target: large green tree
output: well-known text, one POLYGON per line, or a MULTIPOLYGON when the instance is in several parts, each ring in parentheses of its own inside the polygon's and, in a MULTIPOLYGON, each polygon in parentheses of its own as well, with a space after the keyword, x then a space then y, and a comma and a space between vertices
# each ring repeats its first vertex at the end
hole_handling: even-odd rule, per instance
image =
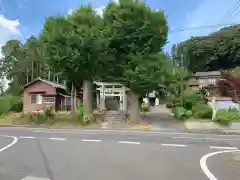
POLYGON ((235 25, 229 27, 223 28, 217 32, 211 34, 207 36, 193 37, 188 40, 182 42, 173 48, 174 52, 173 55, 178 63, 178 64, 182 64, 183 61, 185 66, 190 72, 203 71, 211 71, 223 69, 230 69, 240 65, 240 25, 235 25))
POLYGON ((162 68, 162 57, 157 54, 167 42, 168 27, 166 18, 163 12, 161 11, 154 10, 147 6, 144 2, 136 0, 119 0, 119 2, 115 2, 113 1, 109 3, 103 13, 104 23, 108 33, 108 37, 110 37, 109 52, 115 59, 115 67, 113 73, 109 73, 109 77, 113 77, 112 80, 119 82, 132 90, 129 92, 130 102, 130 121, 138 121, 140 117, 139 112, 139 104, 138 102, 139 96, 143 95, 157 88, 155 79, 162 79, 158 74, 164 75, 162 68))
POLYGON ((21 90, 22 86, 26 83, 25 72, 26 69, 24 68, 26 54, 24 50, 23 44, 20 41, 16 40, 9 40, 2 48, 3 57, 1 60, 1 70, 2 78, 6 76, 6 79, 10 81, 8 91, 13 94, 17 95, 21 94, 21 90))
POLYGON ((102 74, 104 70, 104 60, 105 59, 101 58, 105 51, 107 42, 107 38, 102 38, 103 31, 102 30, 103 26, 102 22, 102 18, 96 14, 96 13, 90 5, 84 5, 75 10, 71 15, 65 16, 57 16, 48 18, 45 23, 44 28, 40 35, 40 40, 44 47, 44 54, 50 67, 56 72, 61 72, 65 77, 67 79, 75 85, 83 82, 83 93, 84 115, 88 115, 92 113, 92 82, 94 78, 98 75, 102 74))
POLYGON ((22 87, 27 83, 38 77, 44 77, 48 74, 48 70, 42 54, 40 50, 40 45, 36 37, 32 36, 26 40, 24 44, 17 40, 11 40, 7 41, 5 45, 2 48, 3 57, 1 60, 1 67, 0 69, 1 77, 6 77, 7 80, 10 81, 9 85, 8 92, 14 95, 20 95, 22 92, 22 87))

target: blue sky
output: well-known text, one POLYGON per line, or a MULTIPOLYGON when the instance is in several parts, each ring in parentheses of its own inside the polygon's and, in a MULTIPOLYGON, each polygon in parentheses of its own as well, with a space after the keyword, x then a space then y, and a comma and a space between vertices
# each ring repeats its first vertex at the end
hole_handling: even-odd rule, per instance
MULTIPOLYGON (((82 4, 91 3, 96 10, 99 11, 107 4, 108 0, 0 0, 0 46, 10 39, 15 38, 19 39, 23 41, 32 34, 38 34, 42 27, 46 17, 60 13, 61 14, 66 14, 72 10, 73 10, 82 4)), ((236 0, 161 0, 146 0, 146 3, 154 9, 163 9, 167 16, 168 16, 169 28, 171 30, 181 29, 198 26, 214 24, 218 24, 223 19, 230 9, 236 2, 236 0)), ((172 45, 172 44, 180 42, 187 39, 192 36, 206 35, 214 30, 214 28, 207 29, 169 33, 169 43, 165 46, 165 50, 169 51, 172 45)), ((239 22, 240 18, 240 14, 236 16, 237 11, 232 16, 224 22, 226 24, 239 22)))

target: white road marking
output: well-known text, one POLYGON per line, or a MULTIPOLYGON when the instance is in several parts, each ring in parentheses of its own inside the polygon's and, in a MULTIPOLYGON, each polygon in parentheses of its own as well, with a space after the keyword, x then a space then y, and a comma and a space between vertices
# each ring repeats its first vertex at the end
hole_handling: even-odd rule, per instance
POLYGON ((208 168, 207 165, 207 159, 215 155, 221 154, 224 153, 239 152, 240 152, 240 150, 227 150, 225 151, 219 151, 207 154, 203 156, 200 160, 200 166, 202 170, 209 179, 210 180, 218 180, 208 168))
MULTIPOLYGON (((82 131, 89 132, 94 132, 101 133, 105 132, 122 133, 131 133, 129 134, 135 133, 139 135, 144 134, 142 135, 149 134, 157 134, 174 135, 182 135, 199 136, 206 136, 206 134, 201 134, 193 133, 181 132, 176 131, 176 130, 172 132, 156 131, 148 131, 132 130, 127 130, 115 129, 117 130, 109 129, 85 129, 82 131)), ((208 135, 220 137, 222 136, 225 137, 235 137, 239 138, 239 135, 235 135, 229 134, 230 135, 216 134, 210 134, 208 135)))
POLYGON ((35 139, 37 137, 32 137, 28 136, 30 137, 26 136, 21 136, 18 138, 23 139, 35 139))
POLYGON ((13 140, 11 143, 4 147, 0 149, 0 152, 2 152, 7 149, 9 148, 18 142, 18 138, 14 136, 0 135, 1 137, 12 138, 13 140))
POLYGON ((99 140, 89 139, 84 139, 80 141, 85 142, 101 142, 103 140, 99 140))
POLYGON ((26 177, 20 180, 51 180, 46 178, 33 177, 27 176, 29 177, 26 177))
POLYGON ((52 140, 65 141, 67 139, 65 138, 50 138, 48 139, 52 140))
POLYGON ((59 131, 35 131, 33 132, 41 133, 56 134, 69 134, 84 135, 93 135, 97 133, 87 133, 73 132, 59 131))
POLYGON ((161 144, 162 146, 166 146, 179 147, 186 147, 186 145, 180 144, 161 144))
POLYGON ((140 142, 136 142, 128 141, 118 141, 118 143, 125 144, 140 144, 140 142))
POLYGON ((184 139, 199 140, 208 140, 223 141, 228 141, 226 140, 233 141, 240 141, 240 139, 236 139, 224 138, 226 139, 220 138, 214 138, 200 137, 183 137, 179 136, 181 137, 171 137, 174 139, 184 139))
MULTIPOLYGON (((130 134, 135 133, 138 135, 156 135, 160 134, 167 135, 180 135, 199 136, 204 136, 202 137, 206 139, 221 140, 233 140, 240 141, 239 136, 240 135, 234 135, 228 134, 230 135, 216 134, 209 134, 209 136, 222 137, 235 137, 239 139, 227 139, 209 138, 205 138, 206 136, 205 134, 189 133, 183 132, 179 132, 173 129, 172 130, 170 129, 161 129, 161 131, 143 131, 133 130, 109 129, 83 129, 82 132, 70 132, 72 131, 76 131, 74 130, 81 131, 77 129, 74 129, 67 131, 63 129, 62 131, 58 129, 44 130, 44 128, 39 128, 39 130, 33 129, 32 128, 33 132, 50 133, 55 133, 74 134, 78 134, 82 135, 86 134, 95 134, 107 132, 118 133, 128 133, 130 134), (169 132, 165 132, 168 131, 169 130, 169 132), (88 133, 83 133, 86 132, 88 133)), ((188 138, 190 139, 192 137, 185 137, 183 138, 188 138)), ((201 137, 198 138, 202 139, 201 137)), ((176 138, 175 136, 174 138, 176 138)))
POLYGON ((223 149, 228 150, 238 150, 238 148, 234 147, 228 147, 214 146, 209 146, 209 148, 214 149, 220 149, 225 150, 223 149))

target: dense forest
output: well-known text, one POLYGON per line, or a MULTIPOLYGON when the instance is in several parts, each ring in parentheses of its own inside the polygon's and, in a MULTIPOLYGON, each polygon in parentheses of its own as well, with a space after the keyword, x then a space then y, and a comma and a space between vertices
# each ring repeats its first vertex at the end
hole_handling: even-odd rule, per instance
POLYGON ((221 70, 231 69, 240 66, 240 25, 235 25, 223 28, 218 31, 211 34, 207 36, 193 37, 176 45, 173 45, 172 50, 172 56, 174 61, 179 65, 187 68, 190 72, 203 71, 208 71, 221 70))

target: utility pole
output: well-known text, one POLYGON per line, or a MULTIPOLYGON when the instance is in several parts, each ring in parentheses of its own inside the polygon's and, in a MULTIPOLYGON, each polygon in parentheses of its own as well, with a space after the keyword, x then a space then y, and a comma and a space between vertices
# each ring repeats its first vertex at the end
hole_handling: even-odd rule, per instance
POLYGON ((33 81, 34 77, 34 62, 32 60, 32 74, 31 81, 33 81))
POLYGON ((50 69, 48 72, 48 80, 50 81, 51 74, 50 73, 50 69))
MULTIPOLYGON (((182 94, 183 96, 183 91, 184 87, 183 86, 183 78, 181 74, 181 79, 180 83, 181 81, 180 90, 180 94, 181 104, 183 107, 183 97, 182 94)), ((181 64, 182 68, 184 68, 183 61, 183 55, 181 52, 181 64)))

